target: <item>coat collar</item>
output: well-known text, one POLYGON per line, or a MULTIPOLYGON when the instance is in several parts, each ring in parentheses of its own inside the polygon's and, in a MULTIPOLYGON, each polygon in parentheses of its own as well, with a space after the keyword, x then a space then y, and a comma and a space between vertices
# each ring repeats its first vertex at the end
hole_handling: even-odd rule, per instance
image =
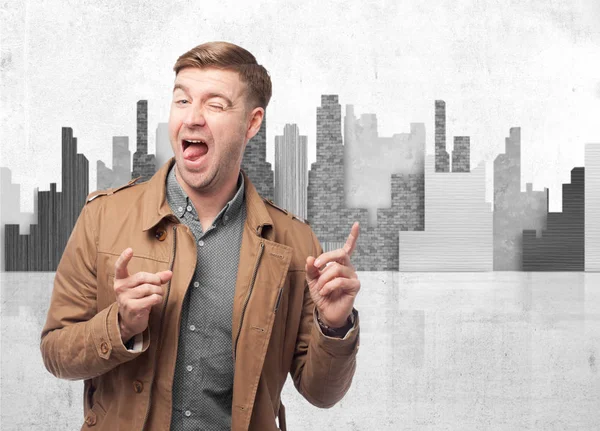
MULTIPOLYGON (((148 182, 143 197, 143 205, 144 209, 142 217, 142 229, 145 231, 152 229, 164 219, 167 218, 177 221, 176 217, 172 212, 166 198, 166 181, 168 173, 175 162, 175 158, 171 158, 168 162, 164 164, 148 182)), ((270 240, 274 239, 273 222, 262 199, 251 182, 246 173, 242 170, 245 185, 244 189, 247 214, 246 219, 246 224, 255 235, 264 237, 270 240)))

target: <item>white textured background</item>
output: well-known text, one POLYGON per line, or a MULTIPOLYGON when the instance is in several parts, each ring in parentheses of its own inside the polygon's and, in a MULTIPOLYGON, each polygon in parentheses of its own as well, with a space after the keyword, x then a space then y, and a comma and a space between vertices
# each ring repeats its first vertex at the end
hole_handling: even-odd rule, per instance
POLYGON ((339 94, 342 105, 355 104, 357 114, 370 112, 378 114, 381 136, 409 130, 409 122, 425 122, 429 149, 433 147, 434 99, 447 100, 448 135, 471 135, 472 167, 482 160, 488 162, 488 197, 491 201, 492 160, 504 147, 504 138, 512 126, 523 127, 523 182, 533 182, 536 189, 551 187, 551 210, 561 210, 561 183, 569 181, 569 173, 573 166, 583 165, 584 143, 600 141, 597 125, 600 114, 600 6, 598 0, 547 0, 507 1, 478 0, 392 1, 274 1, 265 0, 175 1, 6 0, 2 2, 1 43, 1 106, 2 124, 0 164, 13 170, 13 181, 22 184, 22 211, 33 211, 33 189, 47 190, 50 182, 60 182, 60 127, 72 126, 80 149, 90 160, 91 191, 95 188, 97 159, 111 165, 112 135, 129 135, 131 150, 135 151, 136 100, 149 100, 149 150, 153 151, 156 124, 167 121, 173 75, 172 66, 178 56, 195 45, 210 40, 227 40, 247 47, 270 72, 274 83, 274 95, 268 111, 268 155, 272 162, 274 135, 281 134, 285 123, 297 123, 309 140, 309 162, 315 158, 316 109, 322 93, 339 94))
MULTIPOLYGON (((472 165, 486 161, 490 196, 493 158, 502 150, 510 127, 522 126, 522 177, 536 188, 550 187, 551 210, 560 210, 560 184, 568 181, 571 168, 583 165, 584 143, 600 142, 600 3, 596 0, 489 0, 383 1, 259 1, 173 1, 7 0, 0 2, 0 116, 0 165, 11 168, 14 182, 22 184, 22 211, 33 211, 33 189, 48 190, 50 181, 60 183, 60 127, 72 127, 81 152, 90 160, 91 190, 95 185, 97 159, 111 165, 112 135, 129 135, 132 152, 135 147, 136 100, 149 100, 149 150, 153 151, 156 124, 167 121, 174 62, 184 51, 207 40, 228 40, 248 48, 271 73, 275 90, 268 112, 268 155, 272 162, 273 137, 282 132, 285 123, 297 123, 309 140, 309 161, 314 161, 316 110, 322 94, 339 94, 342 105, 354 103, 357 114, 372 112, 378 115, 381 136, 409 130, 409 122, 426 123, 428 148, 433 148, 434 99, 447 101, 447 135, 471 135, 472 165)), ((347 398, 332 411, 314 411, 285 388, 291 424, 295 430, 436 429, 598 429, 600 390, 598 370, 600 306, 597 276, 588 274, 558 275, 547 274, 411 275, 380 273, 362 275, 364 288, 359 301, 365 329, 356 380, 347 398)), ((43 371, 37 345, 48 301, 52 274, 29 275, 19 282, 2 273, 1 429, 77 429, 81 421, 81 385, 59 381, 43 371)))

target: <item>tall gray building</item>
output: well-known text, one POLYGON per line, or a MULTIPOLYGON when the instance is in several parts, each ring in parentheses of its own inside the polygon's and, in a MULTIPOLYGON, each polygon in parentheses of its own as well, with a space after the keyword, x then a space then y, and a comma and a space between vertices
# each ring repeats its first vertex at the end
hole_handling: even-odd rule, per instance
POLYGON ((435 103, 435 172, 450 172, 449 159, 449 155, 446 149, 446 105, 444 100, 436 100, 435 103))
POLYGON ((548 189, 541 191, 533 191, 532 184, 527 183, 525 192, 521 192, 521 130, 518 126, 510 129, 510 135, 505 140, 505 152, 497 156, 494 163, 494 271, 523 271, 523 230, 540 231, 546 227, 548 200, 548 189))
POLYGON ((470 137, 466 136, 455 136, 454 139, 454 147, 452 155, 452 172, 470 172, 470 137))
POLYGON ((585 149, 585 270, 589 272, 600 272, 600 143, 594 144, 586 144, 585 149))
POLYGON ((137 118, 136 123, 137 127, 136 136, 136 151, 133 157, 133 163, 132 178, 140 177, 140 182, 149 180, 153 176, 156 171, 156 165, 155 156, 151 154, 148 154, 148 104, 147 100, 139 100, 137 103, 137 118))
POLYGON ((274 193, 274 180, 273 171, 270 163, 266 161, 266 114, 258 132, 248 143, 245 150, 241 166, 248 176, 258 192, 264 198, 269 199, 273 199, 274 193))
POLYGON ((306 197, 308 181, 307 156, 307 137, 299 135, 299 127, 295 124, 286 124, 284 128, 283 136, 275 136, 275 182, 274 186, 275 194, 274 199, 275 203, 301 218, 306 219, 307 215, 306 197))
MULTIPOLYGON (((349 233, 354 220, 359 221, 364 229, 368 224, 368 214, 366 209, 360 210, 348 210, 345 205, 344 176, 344 147, 342 142, 341 123, 341 108, 337 95, 321 95, 321 106, 317 108, 317 123, 316 162, 311 165, 307 198, 308 220, 311 224, 324 249, 331 250, 343 245, 349 233)), ((357 245, 357 254, 361 251, 364 243, 359 236, 359 241, 357 245)))
POLYGON ((97 188, 98 190, 121 186, 127 183, 131 178, 131 153, 129 149, 129 137, 125 136, 113 136, 112 155, 112 169, 106 167, 105 163, 99 160, 97 162, 97 188))
POLYGON ((160 169, 173 155, 173 151, 170 142, 168 126, 168 123, 159 123, 156 130, 156 170, 160 169))

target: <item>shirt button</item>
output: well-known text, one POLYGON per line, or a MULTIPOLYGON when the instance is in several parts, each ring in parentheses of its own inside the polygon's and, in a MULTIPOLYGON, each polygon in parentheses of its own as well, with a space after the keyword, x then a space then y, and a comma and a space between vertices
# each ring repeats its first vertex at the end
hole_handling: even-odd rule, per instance
POLYGON ((195 325, 190 325, 189 328, 191 331, 195 331, 196 327, 195 329, 195 325))
POLYGON ((187 208, 186 208, 188 212, 191 212, 192 211, 192 207, 191 206, 187 206, 187 208))
POLYGON ((229 220, 229 216, 227 215, 225 215, 224 218, 225 221, 228 221, 229 220))
POLYGON ((199 240, 198 243, 198 245, 202 247, 203 245, 204 247, 204 242, 203 240, 199 240))
POLYGON ((184 210, 183 207, 179 206, 181 207, 178 207, 178 212, 183 213, 184 210))
POLYGON ((191 415, 191 411, 187 410, 186 409, 185 413, 184 413, 186 417, 192 416, 191 415))
POLYGON ((198 283, 197 281, 193 283, 193 286, 197 288, 198 286, 199 288, 199 281, 198 283))
POLYGON ((193 368, 191 365, 188 365, 186 368, 188 372, 191 372, 193 368))

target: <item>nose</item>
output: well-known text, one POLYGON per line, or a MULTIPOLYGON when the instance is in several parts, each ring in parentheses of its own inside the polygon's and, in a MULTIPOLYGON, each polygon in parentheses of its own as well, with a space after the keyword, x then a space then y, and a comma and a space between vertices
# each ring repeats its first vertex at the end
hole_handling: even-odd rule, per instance
POLYGON ((184 125, 190 128, 195 127, 201 127, 206 124, 205 120, 203 107, 200 105, 195 105, 197 106, 191 105, 187 110, 186 115, 184 119, 184 125))

